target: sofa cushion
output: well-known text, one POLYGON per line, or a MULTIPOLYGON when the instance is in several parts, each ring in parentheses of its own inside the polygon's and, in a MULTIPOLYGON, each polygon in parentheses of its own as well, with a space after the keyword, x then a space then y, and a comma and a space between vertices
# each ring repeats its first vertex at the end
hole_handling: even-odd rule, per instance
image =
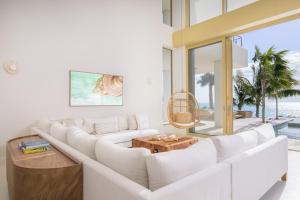
POLYGON ((137 123, 135 115, 131 115, 130 117, 129 115, 128 122, 129 126, 129 130, 135 130, 139 127, 137 127, 137 123))
POLYGON ((108 133, 117 132, 119 131, 118 121, 118 118, 116 117, 111 117, 107 118, 100 118, 95 120, 95 130, 97 134, 104 134, 108 133))
POLYGON ((149 123, 149 119, 147 115, 143 114, 136 114, 137 129, 141 130, 146 129, 148 129, 150 127, 149 123))
POLYGON ((146 157, 146 161, 149 179, 149 189, 153 191, 187 176, 209 167, 217 163, 217 157, 216 150, 214 145, 210 139, 204 139, 186 149, 153 154, 146 157))
POLYGON ((119 131, 128 130, 129 128, 128 123, 127 116, 118 116, 118 123, 119 131))
POLYGON ((94 134, 96 133, 95 131, 94 120, 86 118, 84 118, 83 121, 83 130, 90 134, 94 134))
POLYGON ((159 130, 155 129, 145 129, 143 130, 139 130, 140 134, 140 137, 145 137, 155 135, 160 134, 159 130))
POLYGON ((83 127, 83 119, 79 118, 68 118, 60 120, 63 125, 69 127, 75 126, 81 128, 83 127))
POLYGON ((151 154, 150 150, 143 148, 125 148, 121 146, 114 144, 107 140, 99 139, 96 144, 95 150, 96 152, 97 160, 101 163, 135 182, 148 188, 148 178, 146 166, 145 156, 151 154))
POLYGON ((74 148, 93 159, 96 159, 95 152, 95 144, 97 140, 97 138, 95 135, 91 135, 81 129, 77 127, 70 127, 67 132, 67 143, 74 148))
POLYGON ((55 138, 65 143, 66 143, 66 134, 68 129, 69 128, 63 125, 59 122, 53 122, 50 128, 50 135, 51 135, 55 138))
POLYGON ((35 124, 36 127, 41 130, 48 133, 50 132, 50 130, 52 122, 50 120, 46 119, 40 119, 42 120, 38 120, 35 124))
POLYGON ((218 158, 218 162, 220 162, 232 156, 247 150, 256 146, 257 146, 258 142, 258 137, 256 131, 252 130, 248 131, 246 131, 238 134, 227 136, 220 136, 212 137, 212 140, 216 146, 218 158))
POLYGON ((258 134, 258 143, 261 144, 268 141, 269 140, 275 138, 275 132, 273 126, 270 124, 264 124, 258 127, 254 128, 253 128, 258 134))

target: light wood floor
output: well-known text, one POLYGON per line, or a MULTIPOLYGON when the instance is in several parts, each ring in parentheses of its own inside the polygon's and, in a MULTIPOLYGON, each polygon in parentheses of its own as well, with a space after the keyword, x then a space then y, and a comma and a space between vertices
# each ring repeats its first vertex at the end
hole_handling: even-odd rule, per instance
POLYGON ((286 183, 280 181, 273 186, 264 196, 261 200, 299 200, 300 198, 300 152, 293 151, 289 151, 289 165, 288 180, 286 183))
MULTIPOLYGON (((288 181, 287 183, 279 181, 267 192, 261 200, 299 200, 300 198, 300 152, 290 151, 289 152, 289 172, 288 181)), ((8 200, 5 169, 5 162, 1 159, 0 166, 0 199, 3 200, 8 200)))

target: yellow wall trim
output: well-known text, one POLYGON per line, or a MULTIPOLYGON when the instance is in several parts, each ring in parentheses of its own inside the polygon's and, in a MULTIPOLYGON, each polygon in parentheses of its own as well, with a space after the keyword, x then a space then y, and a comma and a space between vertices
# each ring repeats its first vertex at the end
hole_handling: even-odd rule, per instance
POLYGON ((190 46, 208 40, 225 36, 230 36, 244 32, 246 32, 271 25, 300 17, 300 0, 261 0, 254 3, 248 5, 239 9, 226 13, 222 15, 201 23, 192 26, 179 31, 173 33, 173 46, 176 48, 182 46, 190 46))

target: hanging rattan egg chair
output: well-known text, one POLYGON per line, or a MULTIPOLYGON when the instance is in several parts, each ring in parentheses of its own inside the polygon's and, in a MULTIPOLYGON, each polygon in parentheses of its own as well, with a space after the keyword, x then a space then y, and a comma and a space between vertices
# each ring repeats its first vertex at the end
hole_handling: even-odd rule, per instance
POLYGON ((198 102, 192 93, 184 91, 180 91, 182 92, 177 92, 172 95, 169 99, 168 104, 168 115, 169 123, 174 126, 174 127, 183 129, 184 128, 192 128, 200 124, 199 107, 198 102))

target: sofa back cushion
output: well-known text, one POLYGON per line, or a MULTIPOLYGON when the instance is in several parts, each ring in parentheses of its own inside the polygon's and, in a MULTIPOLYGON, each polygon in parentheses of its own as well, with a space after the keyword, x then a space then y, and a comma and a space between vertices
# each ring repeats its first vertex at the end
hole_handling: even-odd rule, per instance
POLYGON ((119 131, 129 130, 127 129, 129 129, 128 123, 127 116, 121 115, 123 116, 118 116, 118 123, 119 131))
POLYGON ((42 120, 37 120, 35 124, 36 127, 41 130, 49 134, 50 132, 51 124, 52 124, 51 120, 47 119, 40 119, 42 120))
POLYGON ((149 189, 153 191, 187 176, 209 167, 217 163, 217 157, 216 150, 214 145, 210 139, 204 139, 186 149, 181 150, 177 150, 166 152, 154 154, 147 156, 146 159, 148 173, 149 179, 149 189))
POLYGON ((95 123, 94 125, 94 120, 87 118, 83 118, 83 130, 90 134, 96 134, 95 129, 95 125, 94 127, 95 123))
POLYGON ((134 115, 130 115, 128 118, 129 130, 136 130, 138 127, 136 119, 136 116, 134 115))
POLYGON ((218 162, 220 162, 242 152, 254 147, 257 146, 258 142, 258 137, 256 131, 252 130, 248 131, 246 131, 238 134, 227 136, 220 136, 212 137, 212 141, 213 141, 216 147, 217 151, 218 162))
POLYGON ((74 126, 78 127, 82 129, 83 127, 83 119, 81 118, 65 118, 67 119, 63 119, 59 121, 65 126, 70 127, 74 126))
POLYGON ((149 119, 147 115, 143 114, 136 114, 136 117, 137 127, 139 130, 148 129, 150 126, 149 119))
POLYGON ((125 148, 103 139, 99 139, 96 144, 95 148, 97 160, 101 163, 135 182, 148 188, 148 176, 146 166, 145 156, 151 154, 150 150, 143 148, 125 148))
POLYGON ((100 118, 95 120, 95 130, 97 134, 103 134, 115 132, 119 132, 118 118, 116 117, 110 117, 106 118, 100 118))
POLYGON ((77 127, 70 127, 67 132, 67 143, 74 148, 93 159, 96 159, 95 150, 95 144, 97 140, 97 138, 95 135, 91 135, 81 129, 77 127))
POLYGON ((54 122, 51 124, 50 131, 50 135, 59 140, 65 143, 66 143, 66 134, 68 129, 69 128, 63 125, 59 122, 54 122))
POLYGON ((273 126, 270 124, 264 124, 258 127, 254 128, 253 128, 258 134, 258 143, 261 144, 268 141, 269 140, 275 138, 275 132, 273 126))

